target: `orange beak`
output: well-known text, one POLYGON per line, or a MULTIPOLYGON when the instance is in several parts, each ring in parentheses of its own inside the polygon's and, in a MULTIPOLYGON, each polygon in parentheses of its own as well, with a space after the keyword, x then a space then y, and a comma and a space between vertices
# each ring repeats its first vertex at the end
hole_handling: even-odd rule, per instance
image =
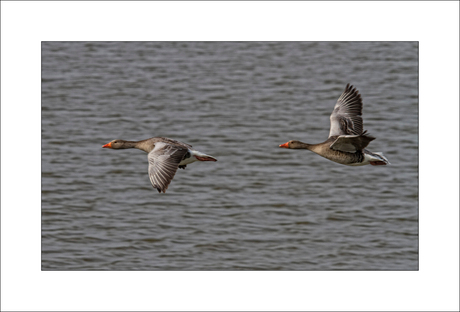
POLYGON ((288 143, 290 142, 285 143, 278 146, 280 147, 283 148, 289 148, 289 144, 288 143))
POLYGON ((112 148, 111 144, 112 146, 112 143, 110 142, 102 146, 102 148, 112 148))

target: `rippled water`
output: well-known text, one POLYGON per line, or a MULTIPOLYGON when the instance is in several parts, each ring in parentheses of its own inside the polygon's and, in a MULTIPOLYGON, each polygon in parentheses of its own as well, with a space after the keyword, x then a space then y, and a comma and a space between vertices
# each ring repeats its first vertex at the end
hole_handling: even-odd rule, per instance
POLYGON ((42 270, 418 270, 418 44, 413 42, 55 42, 42 42, 42 270), (312 143, 324 142, 329 132, 329 116, 338 97, 349 82, 358 88, 364 100, 364 128, 377 138, 368 146, 371 151, 384 153, 393 165, 353 167, 339 165, 305 150, 283 150, 277 146, 293 138, 312 143), (200 151, 215 156, 219 162, 195 163, 178 172, 165 194, 160 194, 149 184, 147 154, 139 150, 107 150, 100 147, 113 139, 140 140, 154 136, 167 136, 190 144, 200 151))

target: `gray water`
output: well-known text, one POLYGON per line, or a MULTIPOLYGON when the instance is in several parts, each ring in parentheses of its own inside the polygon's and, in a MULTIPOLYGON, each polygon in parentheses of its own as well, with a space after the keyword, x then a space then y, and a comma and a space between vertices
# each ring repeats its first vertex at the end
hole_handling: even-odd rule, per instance
POLYGON ((413 42, 42 42, 42 270, 418 270, 418 44, 413 42), (368 147, 371 151, 384 153, 393 165, 350 167, 334 163, 306 150, 286 150, 277 146, 294 138, 313 144, 323 142, 329 134, 329 116, 346 83, 352 83, 363 96, 364 128, 377 138, 368 147), (194 163, 178 171, 165 194, 160 194, 149 184, 147 154, 139 150, 108 150, 100 147, 113 139, 140 140, 155 136, 167 136, 190 144, 198 150, 216 157, 218 162, 194 163))

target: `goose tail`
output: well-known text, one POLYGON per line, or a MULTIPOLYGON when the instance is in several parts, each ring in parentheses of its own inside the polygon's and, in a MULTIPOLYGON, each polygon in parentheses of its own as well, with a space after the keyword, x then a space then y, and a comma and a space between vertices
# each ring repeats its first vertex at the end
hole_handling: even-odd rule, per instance
POLYGON ((370 161, 370 164, 375 166, 380 165, 389 165, 391 164, 388 159, 384 156, 382 152, 375 152, 371 154, 375 159, 375 160, 370 161))
POLYGON ((216 161, 218 160, 214 157, 200 152, 195 150, 192 154, 197 160, 202 161, 216 161))

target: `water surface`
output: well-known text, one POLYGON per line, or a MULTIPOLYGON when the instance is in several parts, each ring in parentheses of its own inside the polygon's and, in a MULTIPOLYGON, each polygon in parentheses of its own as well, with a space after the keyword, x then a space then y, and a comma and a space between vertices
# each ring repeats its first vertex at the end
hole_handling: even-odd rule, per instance
POLYGON ((42 42, 42 270, 418 270, 418 43, 412 42, 42 42), (283 150, 277 146, 293 138, 314 144, 324 141, 329 134, 329 116, 346 83, 355 84, 364 99, 364 128, 377 138, 368 146, 371 151, 384 153, 393 165, 352 167, 336 164, 305 150, 283 150), (154 136, 166 136, 191 144, 198 150, 216 157, 218 162, 195 163, 178 172, 165 194, 160 194, 149 184, 147 154, 138 150, 107 150, 100 147, 113 139, 140 140, 154 136))

